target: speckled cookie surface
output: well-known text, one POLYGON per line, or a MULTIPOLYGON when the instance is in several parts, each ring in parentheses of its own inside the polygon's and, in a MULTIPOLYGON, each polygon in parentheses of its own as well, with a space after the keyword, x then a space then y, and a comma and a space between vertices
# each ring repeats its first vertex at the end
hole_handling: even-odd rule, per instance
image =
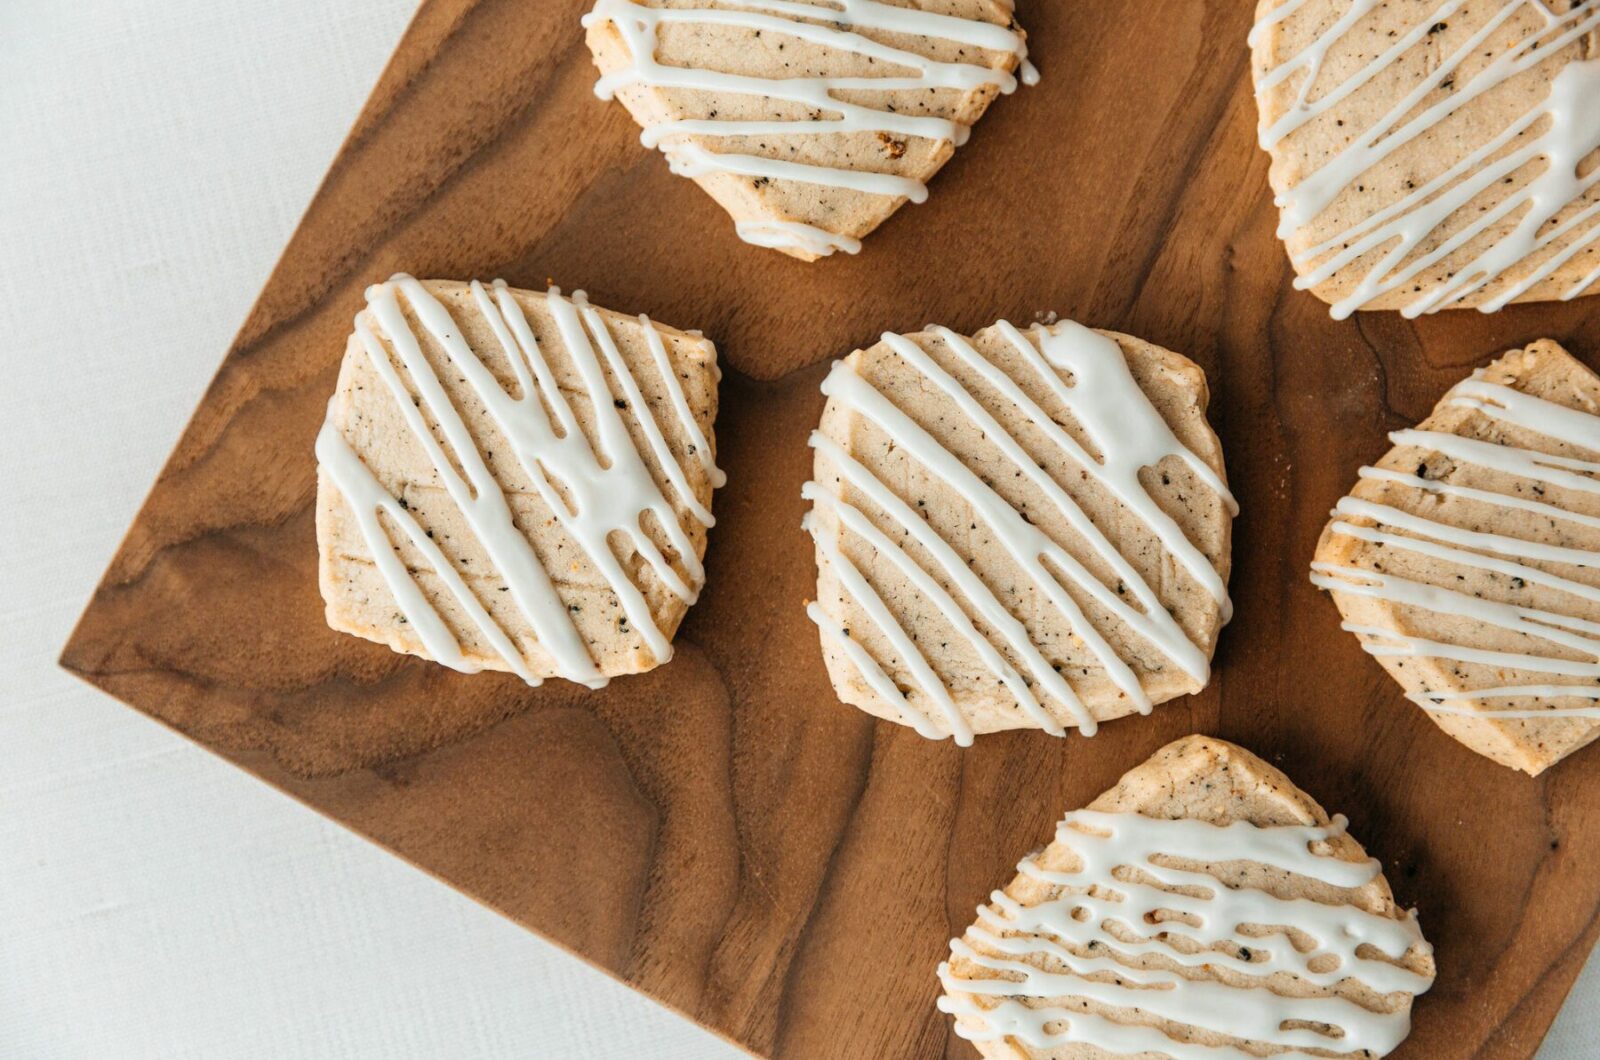
POLYGON ((816 446, 810 527, 817 542, 819 580, 815 610, 829 673, 842 701, 936 737, 973 735, 1015 728, 1083 728, 1139 710, 1131 685, 1152 704, 1201 689, 1227 608, 1224 586, 1230 562, 1231 500, 1224 492, 1221 448, 1205 417, 1208 393, 1202 370, 1180 355, 1135 338, 1062 324, 1025 333, 1001 324, 967 338, 937 331, 890 337, 839 362, 826 390, 846 383, 883 407, 873 411, 836 387, 823 414, 816 446), (1133 506, 1106 469, 1127 454, 1118 420, 1144 441, 1170 431, 1170 446, 1184 450, 1138 469, 1133 506), (1075 375, 1073 357, 1096 348, 1106 357, 1090 375, 1075 375), (1164 649, 1141 623, 1160 626, 1164 649), (1124 389, 1105 385, 1120 372, 1124 389))
POLYGON ((944 165, 965 133, 999 93, 1015 87, 1024 40, 1007 0, 854 0, 842 5, 811 0, 736 4, 713 0, 598 0, 587 20, 587 42, 602 76, 602 94, 618 99, 645 130, 645 142, 662 147, 676 171, 693 177, 735 220, 743 237, 807 261, 859 246, 859 241, 892 214, 944 165))
POLYGON ((1600 736, 1600 569, 1600 386, 1600 378, 1548 339, 1509 353, 1449 391, 1418 428, 1391 436, 1396 445, 1361 476, 1321 536, 1313 578, 1333 595, 1344 619, 1402 688, 1445 732, 1494 761, 1535 775, 1600 736), (1533 401, 1526 407, 1508 408, 1518 394, 1533 401))
MULTIPOLYGON (((1087 871, 1081 850, 1071 842, 1085 833, 1064 830, 980 911, 983 915, 952 948, 941 1007, 956 1014, 957 1029, 991 1060, 1112 1060, 1117 1057, 1159 1058, 1185 1046, 1230 1056, 1284 1053, 1284 1046, 1232 1032, 1250 1024, 1256 1004, 1270 1001, 1259 1022, 1279 1038, 1290 1015, 1281 999, 1331 1005, 1321 1012, 1372 1015, 1388 1035, 1404 1037, 1414 993, 1427 989, 1435 975, 1431 950, 1394 900, 1389 884, 1374 865, 1334 884, 1259 862, 1163 856, 1141 865, 1124 865, 1100 880, 1103 865, 1087 871), (1377 919, 1366 922, 1402 940, 1388 956, 1406 988, 1380 991, 1362 978, 1374 969, 1347 968, 1328 978, 1285 970, 1253 975, 1248 969, 1276 962, 1262 948, 1287 934, 1297 949, 1314 947, 1308 917, 1296 911, 1295 901, 1351 910, 1377 919), (1105 1004, 1096 987, 1179 974, 1209 1002, 1193 1023, 1160 1018, 1162 987, 1142 987, 1153 1000, 1147 1008, 1105 1004), (1281 921, 1253 928, 1201 919, 1206 895, 1255 888, 1290 904, 1277 906, 1281 921), (1020 924, 1029 912, 1055 903, 1064 915, 1076 900, 1082 903, 1060 933, 995 929, 1020 924), (1143 902, 1172 903, 1129 925, 1117 917, 1136 882, 1159 888, 1143 902), (995 994, 996 980, 1018 980, 1024 967, 1042 978, 1022 994, 995 994), (1098 927, 1109 934, 1086 943, 1065 936, 1098 927), (1094 872, 1098 884, 1086 889, 1071 873, 1094 872), (1084 1040, 1127 1042, 1130 1047, 1108 1049, 1084 1040)), ((1327 837, 1308 844, 1313 854, 1353 866, 1367 859, 1364 849, 1283 773, 1236 745, 1193 735, 1166 746, 1089 804, 1087 817, 1070 815, 1062 829, 1114 827, 1118 814, 1220 826, 1303 827, 1327 837)), ((1333 1027, 1319 1025, 1297 1055, 1372 1056, 1342 1048, 1333 1027)))
POLYGON ((708 508, 718 476, 710 459, 718 377, 713 344, 693 335, 543 292, 477 288, 451 281, 427 281, 398 299, 419 363, 408 367, 371 305, 359 316, 342 364, 318 458, 340 439, 379 489, 389 498, 377 512, 378 541, 363 531, 364 505, 338 486, 325 458, 319 468, 317 514, 320 579, 329 625, 405 653, 438 659, 418 627, 430 611, 441 621, 458 669, 521 670, 528 679, 575 675, 538 632, 538 621, 567 637, 593 680, 648 670, 663 661, 639 627, 647 620, 669 642, 694 595, 672 590, 673 579, 694 588, 708 529, 692 510, 708 508), (644 513, 639 548, 614 532, 604 546, 582 505, 582 468, 616 477, 627 449, 640 470, 631 482, 670 513, 677 536, 666 534, 658 511, 644 513), (503 497, 509 537, 486 535, 496 516, 473 505, 470 494, 485 504, 503 497), (391 549, 402 565, 394 581, 375 560, 374 547, 391 549), (457 450, 442 422, 447 417, 471 439, 471 447, 457 450), (418 382, 425 374, 437 383, 448 404, 432 403, 418 382), (446 316, 431 330, 417 308, 425 302, 446 316), (609 579, 588 549, 597 546, 616 567, 609 579), (409 612, 398 596, 414 586, 422 596, 409 612), (463 342, 470 355, 450 353, 440 336, 463 342), (536 606, 541 582, 554 594, 543 607, 536 606), (516 649, 511 656, 495 647, 500 634, 516 649), (466 368, 469 359, 487 369, 482 380, 466 368), (449 477, 467 486, 459 496, 447 489, 449 477), (649 550, 659 550, 661 568, 650 561, 649 550), (572 349, 581 343, 585 368, 572 349))
POLYGON ((1374 0, 1261 0, 1251 41, 1262 146, 1272 154, 1271 183, 1283 212, 1280 228, 1300 281, 1343 315, 1357 309, 1400 309, 1409 315, 1454 307, 1493 309, 1512 301, 1548 301, 1592 293, 1600 275, 1600 107, 1600 2, 1504 0, 1393 3, 1374 0))

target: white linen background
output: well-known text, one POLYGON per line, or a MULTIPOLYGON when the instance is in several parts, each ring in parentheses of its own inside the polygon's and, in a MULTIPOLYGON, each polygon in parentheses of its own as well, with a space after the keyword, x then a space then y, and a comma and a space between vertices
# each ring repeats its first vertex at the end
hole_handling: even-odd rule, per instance
POLYGON ((0 0, 0 454, 4 454, 0 594, 0 1056, 8 1060, 470 1058, 732 1057, 745 1055, 54 668, 55 656, 402 32, 416 0, 0 0))
MULTIPOLYGON (((68 632, 409 19, 413 0, 0 0, 0 447, 6 541, 0 550, 0 1051, 4 1060, 572 1057, 716 1058, 742 1054, 54 668, 68 632)), ((1541 1053, 1541 1060, 1592 1058, 1600 1035, 1600 963, 1591 963, 1541 1053)))

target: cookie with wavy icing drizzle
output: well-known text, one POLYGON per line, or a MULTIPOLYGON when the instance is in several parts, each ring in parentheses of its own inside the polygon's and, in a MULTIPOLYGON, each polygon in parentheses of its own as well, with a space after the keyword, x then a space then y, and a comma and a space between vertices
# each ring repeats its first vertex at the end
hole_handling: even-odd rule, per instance
POLYGON ((1051 843, 1019 864, 1019 874, 984 906, 938 971, 944 991, 938 1006, 954 1017, 954 1029, 988 1058, 1078 1060, 1134 1055, 1189 1060, 1248 1060, 1267 1055, 1376 1057, 1388 1054, 1408 1035, 1413 997, 1432 986, 1434 960, 1413 916, 1399 910, 1380 868, 1347 833, 1344 818, 1329 816, 1281 772, 1235 745, 1194 735, 1167 746, 1084 809, 1067 814, 1051 843))
POLYGON ((463 671, 507 670, 534 684, 553 675, 598 688, 614 675, 642 672, 670 659, 672 635, 701 588, 712 490, 721 485, 712 432, 719 376, 713 344, 700 336, 591 306, 580 293, 573 295, 398 276, 368 289, 317 444, 320 581, 330 626, 463 671))
POLYGON ((1037 76, 1026 60, 1025 34, 1015 25, 1009 0, 598 0, 584 20, 589 46, 602 75, 596 93, 621 101, 643 128, 643 143, 662 150, 675 172, 692 178, 732 215, 741 239, 809 261, 840 252, 857 253, 861 240, 903 204, 926 199, 926 182, 944 165, 994 98, 1037 76))
POLYGON ((1360 309, 1398 309, 1409 317, 1454 306, 1494 311, 1511 302, 1574 299, 1600 285, 1600 82, 1600 0, 1430 0, 1402 4, 1371 0, 1261 0, 1251 40, 1261 146, 1272 155, 1271 181, 1281 213, 1279 230, 1298 275, 1296 284, 1332 304, 1336 318, 1360 309))
POLYGON ((1495 761, 1535 775, 1600 735, 1600 379, 1553 342, 1545 340, 1507 354, 1452 388, 1419 427, 1390 434, 1394 447, 1373 467, 1363 468, 1351 493, 1339 502, 1318 546, 1311 578, 1332 594, 1349 629, 1442 730, 1495 761))
POLYGON ((841 699, 874 715, 914 727, 925 736, 969 744, 976 734, 1031 726, 1059 735, 1072 726, 1092 735, 1099 721, 1150 710, 1155 703, 1204 688, 1218 631, 1230 613, 1226 589, 1233 503, 1225 485, 1220 446, 1204 415, 1209 394, 1200 368, 1176 354, 1136 339, 1064 322, 1023 331, 1003 322, 968 338, 939 327, 908 336, 893 335, 834 364, 823 388, 829 399, 814 437, 814 479, 803 491, 814 504, 804 523, 814 540, 819 568, 818 595, 807 611, 820 629, 826 664, 841 699))

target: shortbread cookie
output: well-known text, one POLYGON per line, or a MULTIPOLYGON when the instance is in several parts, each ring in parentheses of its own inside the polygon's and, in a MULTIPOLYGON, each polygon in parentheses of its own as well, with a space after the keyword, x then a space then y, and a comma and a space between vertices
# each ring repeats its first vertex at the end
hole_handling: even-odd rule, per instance
POLYGON ((1025 35, 1012 18, 1011 0, 614 0, 598 0, 584 22, 589 46, 602 75, 596 94, 620 100, 644 129, 642 141, 665 152, 673 171, 695 179, 734 219, 742 239, 809 261, 840 251, 858 252, 861 239, 907 201, 924 202, 927 182, 948 159, 995 97, 1036 76, 1026 61, 1025 35))
POLYGON ((1358 309, 1399 309, 1408 317, 1455 306, 1494 311, 1511 302, 1570 299, 1595 289, 1600 271, 1600 0, 1414 0, 1260 0, 1251 41, 1261 144, 1273 156, 1270 177, 1281 212, 1279 229, 1297 273, 1296 285, 1330 302, 1338 319, 1358 309))
POLYGON ((1445 732, 1495 761, 1536 775, 1600 734, 1600 379, 1547 339, 1507 355, 1451 389, 1419 427, 1390 434, 1394 446, 1375 467, 1362 468, 1356 487, 1338 505, 1316 551, 1312 581, 1333 593, 1345 625, 1445 732))
POLYGON ((591 306, 577 295, 398 277, 367 291, 317 445, 320 582, 330 626, 463 671, 507 670, 534 684, 551 675, 599 688, 613 675, 642 672, 670 659, 672 637, 701 586, 712 490, 722 484, 712 437, 719 379, 713 344, 701 337, 591 306))
POLYGON ((1387 1055, 1409 1034, 1412 1000, 1433 985, 1433 955, 1413 916, 1399 911, 1379 865, 1321 807, 1278 770, 1234 745, 1197 735, 1168 745, 1088 806, 1064 817, 1051 844, 1020 863, 1018 876, 985 905, 938 972, 945 990, 938 1007, 955 1017, 955 1030, 988 1058, 1086 1060, 1123 1056, 1242 1060, 1281 1054, 1368 1058, 1387 1055))
POLYGON ((819 567, 818 599, 808 611, 820 628, 827 666, 841 699, 865 711, 965 745, 978 733, 1032 726, 1058 735, 1072 725, 1091 735, 1098 723, 1204 687, 1218 631, 1228 616, 1227 579, 1234 503, 1226 488, 1219 442, 1204 418, 1208 394, 1202 370, 1183 357, 1133 338, 1064 323, 1023 332, 1003 321, 969 339, 940 328, 883 340, 836 363, 822 388, 829 398, 814 445, 814 480, 804 488, 819 567))

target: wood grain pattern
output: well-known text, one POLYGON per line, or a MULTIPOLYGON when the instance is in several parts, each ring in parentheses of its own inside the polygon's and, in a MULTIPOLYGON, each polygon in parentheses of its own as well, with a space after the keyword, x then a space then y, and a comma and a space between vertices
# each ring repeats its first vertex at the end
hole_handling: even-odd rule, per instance
POLYGON ((623 109, 598 103, 578 21, 587 0, 427 0, 381 81, 64 651, 66 667, 414 863, 761 1055, 793 1057, 971 1057, 934 1008, 936 963, 981 899, 1067 808, 1081 805, 1162 744, 1191 731, 1213 732, 1264 755, 1351 825, 1439 944, 1440 982, 1421 1002, 1404 1058, 1531 1056, 1600 929, 1600 789, 1591 748, 1535 781, 1487 763, 1438 732, 1338 627, 1335 608, 1307 583, 1307 563, 1328 510, 1393 429, 1418 421, 1451 383, 1498 351, 1547 335, 1600 366, 1600 300, 1406 321, 1388 312, 1336 323, 1313 297, 1292 291, 1254 133, 1245 44, 1252 6, 1235 0, 1178 0, 1137 8, 1112 0, 1021 5, 1045 83, 998 103, 919 206, 900 211, 856 257, 808 265, 739 244, 719 208, 646 149, 623 109), (1187 353, 1206 368, 1241 516, 1236 527, 1233 625, 1223 633, 1213 687, 1082 739, 1015 733, 985 737, 965 753, 836 704, 802 603, 815 584, 811 550, 799 526, 824 362, 878 336, 937 320, 967 334, 1003 316, 1022 323, 1050 310, 1187 353), (730 484, 717 498, 706 594, 688 618, 671 665, 593 694, 557 683, 533 691, 500 674, 465 677, 326 629, 315 581, 313 441, 363 286, 396 271, 586 288, 596 303, 707 331, 728 365, 718 437, 730 484))

